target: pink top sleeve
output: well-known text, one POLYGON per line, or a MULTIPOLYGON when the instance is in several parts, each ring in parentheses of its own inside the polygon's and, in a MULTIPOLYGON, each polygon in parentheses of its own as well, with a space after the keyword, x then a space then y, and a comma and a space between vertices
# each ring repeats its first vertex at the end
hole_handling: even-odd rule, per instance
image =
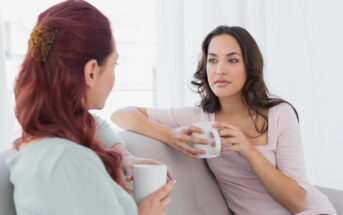
POLYGON ((201 108, 195 107, 186 107, 184 108, 170 108, 166 109, 150 108, 146 108, 147 113, 149 118, 150 119, 160 124, 170 127, 174 128, 181 127, 189 125, 193 123, 205 121, 211 121, 211 115, 207 113, 204 112, 201 108))
POLYGON ((279 113, 277 115, 277 135, 276 158, 276 167, 284 174, 293 179, 303 188, 307 191, 308 185, 308 181, 306 176, 304 156, 303 153, 299 122, 298 121, 294 111, 290 105, 286 104, 280 104, 278 108, 279 113))

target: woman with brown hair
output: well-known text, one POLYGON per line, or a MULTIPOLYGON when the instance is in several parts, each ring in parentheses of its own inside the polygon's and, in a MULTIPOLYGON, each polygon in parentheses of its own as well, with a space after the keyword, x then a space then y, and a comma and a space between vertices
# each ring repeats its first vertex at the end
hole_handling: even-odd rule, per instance
POLYGON ((192 132, 204 132, 199 128, 191 125, 196 122, 205 121, 215 122, 213 127, 219 128, 222 146, 220 156, 207 159, 207 163, 214 174, 222 190, 228 205, 235 214, 241 215, 254 214, 258 215, 273 214, 281 215, 292 214, 337 214, 326 196, 309 184, 305 172, 305 167, 297 112, 292 105, 282 99, 270 96, 263 79, 263 60, 262 55, 254 39, 245 29, 238 27, 219 26, 207 35, 202 45, 202 55, 192 82, 201 96, 201 102, 199 107, 194 107, 170 109, 136 108, 131 107, 119 110, 112 115, 112 120, 123 128, 157 139, 168 144, 178 150, 195 159, 199 159, 198 154, 205 154, 204 150, 191 147, 188 143, 196 143, 209 144, 206 139, 201 139, 191 136, 192 132))
MULTIPOLYGON (((138 207, 125 187, 120 175, 122 168, 127 176, 127 181, 132 180, 132 168, 134 164, 158 164, 159 162, 141 158, 136 158, 125 149, 124 143, 117 139, 107 124, 101 119, 90 114, 89 109, 102 109, 109 94, 114 84, 114 69, 118 58, 118 54, 109 21, 99 10, 83 0, 69 0, 51 7, 38 16, 38 21, 29 39, 29 48, 16 80, 15 86, 16 116, 22 128, 22 135, 16 142, 15 149, 12 155, 7 161, 11 174, 10 179, 14 186, 14 201, 18 215, 39 214, 59 215, 63 214, 82 215, 125 215, 160 215, 164 214, 164 207, 171 202, 171 191, 176 181, 171 181, 140 203, 138 207)), ((168 177, 172 178, 170 170, 168 177)))

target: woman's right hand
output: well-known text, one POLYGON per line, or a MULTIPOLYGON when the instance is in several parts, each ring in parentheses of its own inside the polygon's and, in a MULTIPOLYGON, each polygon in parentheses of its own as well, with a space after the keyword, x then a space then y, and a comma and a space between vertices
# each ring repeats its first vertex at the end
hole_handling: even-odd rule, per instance
POLYGON ((138 214, 141 215, 165 215, 164 209, 172 200, 171 192, 176 182, 177 181, 173 180, 171 181, 170 181, 165 185, 161 188, 146 198, 139 204, 138 209, 138 214))
POLYGON ((169 141, 166 143, 168 144, 179 151, 182 152, 188 156, 195 159, 199 159, 201 158, 197 155, 200 154, 204 154, 207 152, 204 150, 191 147, 188 143, 196 143, 205 144, 203 145, 209 144, 207 139, 200 138, 191 136, 192 132, 203 133, 203 131, 201 128, 191 125, 190 126, 182 127, 174 129, 171 128, 169 136, 169 141))

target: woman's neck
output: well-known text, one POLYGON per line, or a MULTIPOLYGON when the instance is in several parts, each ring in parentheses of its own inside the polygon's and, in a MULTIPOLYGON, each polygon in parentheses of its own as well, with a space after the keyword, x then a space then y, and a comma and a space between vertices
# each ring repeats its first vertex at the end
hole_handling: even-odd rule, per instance
POLYGON ((221 106, 221 110, 216 113, 216 114, 224 116, 228 116, 236 118, 237 117, 244 117, 249 115, 247 106, 245 105, 242 99, 240 93, 239 95, 231 96, 232 97, 219 98, 219 99, 221 106))

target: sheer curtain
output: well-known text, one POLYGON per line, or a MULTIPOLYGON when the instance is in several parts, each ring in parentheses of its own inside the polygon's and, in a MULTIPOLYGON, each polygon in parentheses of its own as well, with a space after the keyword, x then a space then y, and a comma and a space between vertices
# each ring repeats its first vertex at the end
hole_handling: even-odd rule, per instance
POLYGON ((13 110, 9 109, 11 107, 8 93, 6 71, 5 60, 4 49, 3 36, 1 20, 1 12, 0 14, 0 98, 1 102, 0 109, 0 135, 2 143, 0 145, 0 152, 7 150, 11 145, 15 137, 14 115, 13 110))
POLYGON ((156 103, 158 107, 194 105, 199 99, 197 95, 191 92, 188 86, 196 67, 201 49, 201 43, 207 33, 217 26, 222 24, 231 26, 238 25, 246 28, 256 40, 263 54, 265 62, 265 79, 271 93, 280 96, 293 104, 299 111, 308 177, 312 183, 320 185, 343 189, 343 171, 340 165, 343 161, 341 154, 343 150, 343 140, 341 136, 343 125, 343 102, 340 98, 343 91, 343 63, 341 51, 343 50, 343 2, 338 0, 319 1, 307 0, 290 0, 286 1, 264 0, 257 1, 251 0, 176 0, 172 1, 160 0, 157 3, 157 27, 156 76, 157 81, 156 103))

